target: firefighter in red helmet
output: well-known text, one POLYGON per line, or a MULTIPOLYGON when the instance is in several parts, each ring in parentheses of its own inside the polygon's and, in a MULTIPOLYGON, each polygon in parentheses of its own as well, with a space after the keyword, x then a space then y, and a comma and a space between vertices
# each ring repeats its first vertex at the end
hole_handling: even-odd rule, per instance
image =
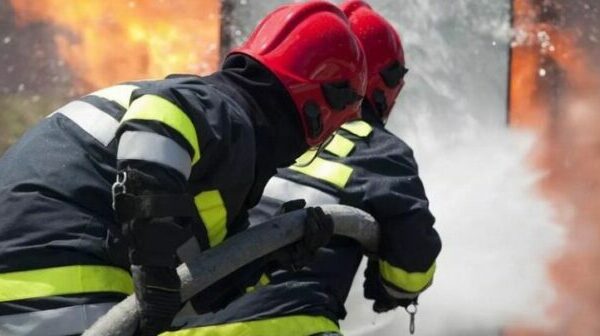
MULTIPOLYGON (((362 120, 346 122, 309 165, 296 165, 280 170, 268 183, 259 205, 250 212, 251 225, 258 225, 283 209, 291 210, 298 202, 289 200, 302 199, 310 206, 326 204, 341 204, 353 206, 369 212, 380 224, 380 249, 370 260, 365 273, 364 296, 373 301, 373 311, 383 312, 417 303, 418 296, 431 285, 435 270, 435 260, 441 248, 440 238, 433 226, 435 220, 429 209, 429 205, 412 151, 406 143, 385 129, 385 123, 404 84, 405 66, 404 52, 399 35, 391 25, 363 1, 351 0, 340 5, 348 18, 353 31, 362 43, 367 60, 367 91, 362 106, 362 120)), ((357 242, 341 236, 334 236, 328 245, 319 249, 314 260, 296 273, 281 269, 267 273, 251 292, 242 296, 223 308, 225 300, 212 302, 205 296, 204 301, 215 314, 207 314, 179 321, 187 323, 182 335, 206 336, 211 335, 286 335, 290 336, 339 335, 338 321, 346 316, 344 304, 364 253, 357 242)), ((226 287, 239 296, 241 290, 233 287, 229 278, 226 287)))
MULTIPOLYGON (((140 335, 154 335, 168 328, 180 307, 179 280, 174 269, 180 261, 175 251, 184 242, 191 242, 206 250, 245 228, 246 211, 257 203, 265 184, 278 168, 287 166, 310 146, 318 144, 343 123, 358 116, 366 85, 366 62, 360 43, 353 34, 346 17, 337 7, 322 0, 281 7, 266 16, 245 44, 227 57, 221 70, 209 76, 174 75, 162 80, 130 82, 100 90, 64 105, 25 134, 0 160, 0 334, 23 335, 80 334, 113 305, 134 291, 141 306, 140 335)), ((307 224, 323 235, 331 234, 331 220, 317 207, 307 211, 307 224)))

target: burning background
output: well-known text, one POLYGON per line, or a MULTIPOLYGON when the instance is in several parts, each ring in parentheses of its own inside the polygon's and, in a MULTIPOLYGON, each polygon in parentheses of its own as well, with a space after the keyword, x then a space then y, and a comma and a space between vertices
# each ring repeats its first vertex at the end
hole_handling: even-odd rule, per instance
MULTIPOLYGON (((403 34, 409 69, 408 82, 389 124, 391 129, 413 146, 445 246, 440 259, 436 283, 421 299, 421 309, 416 322, 419 335, 600 335, 600 272, 594 267, 600 263, 600 207, 595 205, 600 196, 600 64, 600 4, 593 0, 371 0, 372 5, 393 21, 403 34)), ((174 72, 209 73, 217 68, 219 52, 241 41, 265 12, 284 1, 232 0, 225 1, 143 0, 120 1, 0 0, 0 153, 31 124, 75 96, 120 81, 164 76, 174 72)), ((353 292, 345 328, 351 336, 369 334, 394 335, 406 331, 408 321, 403 312, 374 316, 358 291, 353 292)))
POLYGON ((532 153, 533 164, 544 174, 539 186, 546 198, 550 200, 562 223, 568 230, 568 241, 557 259, 550 265, 549 273, 558 293, 557 300, 548 311, 552 324, 543 330, 514 332, 510 335, 600 335, 600 271, 596 266, 600 261, 600 209, 597 202, 600 197, 600 68, 597 61, 600 57, 600 3, 591 1, 574 1, 554 0, 550 1, 516 0, 514 21, 516 30, 513 52, 510 120, 517 127, 537 129, 539 137, 532 153))
POLYGON ((128 80, 163 77, 171 72, 207 74, 216 69, 219 57, 220 21, 220 2, 216 0, 188 1, 182 0, 153 0, 105 1, 99 0, 66 2, 59 0, 0 0, 0 135, 0 152, 4 150, 31 123, 50 112, 71 98, 105 86, 128 80))

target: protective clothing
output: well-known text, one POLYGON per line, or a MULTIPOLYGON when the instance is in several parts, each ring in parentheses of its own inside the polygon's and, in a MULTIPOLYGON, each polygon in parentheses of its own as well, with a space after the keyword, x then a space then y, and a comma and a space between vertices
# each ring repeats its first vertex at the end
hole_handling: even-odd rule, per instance
MULTIPOLYGON (((189 241, 203 250, 248 227, 245 210, 256 204, 266 183, 277 167, 288 165, 307 148, 294 102, 278 79, 264 66, 247 56, 236 54, 227 58, 222 70, 210 76, 176 75, 163 80, 132 82, 100 90, 63 106, 30 130, 0 158, 0 328, 0 334, 20 335, 79 334, 113 305, 135 290, 129 270, 132 262, 141 270, 151 267, 171 267, 175 256, 166 252, 179 242, 165 240, 165 234, 182 231, 195 237, 189 241), (121 210, 121 201, 130 203, 136 211, 117 211, 123 225, 115 220, 114 206, 121 210), (172 214, 166 212, 174 203, 164 201, 173 197, 181 201, 172 214), (114 200, 110 189, 118 176, 117 180, 114 200)), ((139 280, 138 296, 161 298, 164 293, 151 293, 142 286, 149 278, 147 271, 139 280)), ((158 312, 152 307, 147 310, 149 317, 158 312)), ((160 283, 169 281, 153 278, 160 283)))
POLYGON ((232 53, 242 53, 253 57, 272 71, 280 80, 287 89, 296 106, 303 124, 306 142, 311 146, 321 143, 336 129, 345 122, 359 117, 361 99, 364 94, 366 86, 366 62, 360 43, 351 31, 346 16, 334 5, 325 1, 312 1, 305 3, 288 5, 280 7, 265 17, 243 45, 232 53))
MULTIPOLYGON (((309 136, 304 138, 311 145, 321 141, 343 122, 357 116, 366 85, 366 65, 361 45, 352 32, 342 12, 330 3, 318 1, 281 7, 265 17, 242 47, 231 55, 246 55, 251 56, 271 71, 281 82, 296 105, 297 112, 309 136), (319 31, 320 36, 315 38, 315 30, 327 27, 326 32, 319 31), (328 104, 321 103, 318 99, 324 95, 328 104), (330 43, 335 40, 335 47, 330 43)), ((139 232, 133 231, 130 240, 143 240, 148 236, 167 236, 173 226, 184 226, 174 217, 189 218, 193 210, 174 213, 155 211, 162 208, 168 209, 179 202, 169 202, 166 193, 177 195, 187 193, 186 182, 203 153, 202 140, 196 133, 194 116, 187 114, 174 117, 179 96, 162 96, 151 93, 134 102, 125 117, 126 121, 120 129, 121 138, 117 155, 119 176, 126 177, 138 171, 144 172, 149 162, 153 165, 168 166, 171 175, 146 171, 154 178, 158 178, 159 185, 166 185, 163 190, 151 191, 150 195, 134 194, 134 198, 139 199, 140 207, 133 207, 140 210, 133 218, 151 218, 155 223, 157 218, 172 217, 170 228, 156 230, 159 224, 141 226, 139 232), (140 143, 164 144, 163 139, 168 139, 168 155, 175 158, 156 157, 152 150, 140 150, 140 143), (149 104, 162 106, 170 115, 149 120, 146 116, 149 104), (157 121, 162 122, 161 129, 153 128, 157 121), (180 128, 174 127, 176 123, 181 123, 180 128), (174 131, 163 126, 173 127, 174 131)), ((157 266, 150 258, 139 255, 143 253, 154 256, 153 248, 146 251, 134 248, 130 252, 131 263, 136 264, 134 257, 145 260, 140 265, 157 266)), ((215 232, 215 236, 209 235, 209 244, 213 246, 224 238, 223 232, 215 232)), ((161 248, 160 255, 175 257, 175 245, 169 249, 161 248)), ((212 193, 201 203, 220 201, 220 195, 212 193)), ((192 204, 200 201, 183 199, 182 204, 192 204)), ((130 190, 125 182, 119 189, 130 190)), ((121 197, 115 197, 117 208, 121 197)), ((144 187, 150 181, 142 181, 144 187)), ((141 309, 142 318, 146 312, 141 309)))
MULTIPOLYGON (((350 1, 341 5, 350 20, 352 28, 363 44, 369 68, 369 84, 366 98, 362 106, 362 120, 346 123, 334 135, 321 152, 310 151, 306 156, 314 158, 309 165, 295 165, 281 170, 269 181, 259 205, 250 211, 251 225, 258 225, 278 213, 288 200, 304 199, 308 206, 339 203, 356 207, 371 213, 381 226, 379 259, 370 260, 366 271, 365 296, 374 300, 373 310, 382 312, 415 302, 419 294, 431 284, 435 268, 435 260, 441 248, 440 239, 433 226, 435 220, 428 208, 428 203, 412 151, 408 145, 384 128, 384 123, 404 83, 404 56, 399 36, 388 23, 362 1, 350 1)), ((313 262, 295 273, 282 270, 272 273, 253 290, 216 313, 184 318, 179 323, 186 323, 186 329, 172 335, 223 336, 242 334, 249 336, 274 335, 306 336, 311 335, 339 335, 338 321, 346 316, 344 305, 363 254, 361 246, 350 239, 334 236, 327 246, 319 249, 313 262)))
MULTIPOLYGON (((376 300, 376 310, 384 306, 386 310, 415 301, 420 292, 430 286, 435 269, 435 260, 441 248, 439 236, 433 227, 434 219, 428 208, 428 203, 412 151, 404 142, 386 130, 372 108, 365 104, 362 120, 344 124, 321 154, 308 166, 292 166, 281 170, 269 181, 259 205, 250 211, 251 225, 257 225, 273 216, 286 200, 302 197, 309 206, 337 203, 356 207, 371 213, 381 225, 381 246, 371 279, 380 285, 376 293, 370 289, 366 295, 376 300)), ((262 284, 216 313, 180 320, 178 324, 186 323, 185 329, 172 335, 235 335, 242 332, 246 335, 280 335, 305 336, 314 334, 339 332, 338 321, 346 316, 344 304, 363 255, 362 249, 358 243, 346 238, 334 236, 326 247, 319 249, 314 260, 298 272, 281 270, 268 274, 269 284, 262 284)))
POLYGON ((266 187, 261 203, 252 211, 251 222, 261 220, 273 213, 273 206, 286 197, 299 198, 295 191, 303 194, 308 206, 315 204, 338 203, 353 206, 364 210, 373 215, 380 224, 381 230, 379 258, 379 274, 384 287, 398 299, 413 299, 431 283, 435 269, 435 259, 441 247, 439 237, 433 228, 434 218, 428 210, 428 203, 412 151, 406 144, 385 129, 369 104, 365 103, 363 110, 364 119, 343 125, 322 153, 308 166, 293 166, 279 171, 266 187))
POLYGON ((405 60, 403 46, 398 32, 392 27, 388 21, 373 10, 366 2, 359 0, 351 0, 343 3, 339 6, 347 16, 353 31, 359 39, 364 49, 367 60, 367 88, 366 97, 371 102, 378 117, 385 121, 389 115, 396 99, 404 85, 404 77, 408 70, 405 67, 405 60))

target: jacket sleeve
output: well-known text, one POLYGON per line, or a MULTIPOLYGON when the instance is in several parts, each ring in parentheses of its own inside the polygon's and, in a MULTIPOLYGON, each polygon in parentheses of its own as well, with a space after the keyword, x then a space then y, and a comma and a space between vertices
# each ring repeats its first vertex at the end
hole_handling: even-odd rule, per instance
MULTIPOLYGON (((134 262, 133 252, 138 251, 139 260, 152 260, 164 258, 173 258, 174 250, 185 237, 184 231, 189 229, 190 217, 194 217, 196 211, 193 198, 188 193, 188 182, 193 165, 198 163, 201 155, 199 137, 200 121, 198 117, 203 107, 193 99, 194 95, 190 90, 179 89, 168 80, 156 82, 153 86, 135 91, 117 132, 118 141, 117 158, 117 181, 125 181, 125 197, 118 198, 116 202, 131 202, 116 208, 131 212, 125 219, 121 218, 124 223, 131 219, 149 220, 149 223, 137 224, 133 222, 123 229, 133 239, 130 252, 131 261, 134 262), (182 235, 168 245, 166 241, 172 235, 172 231, 182 235), (164 251, 160 253, 161 246, 164 246, 164 251)), ((117 210, 117 216, 122 212, 117 210)))
POLYGON ((435 219, 429 209, 429 205, 413 154, 409 147, 402 143, 400 147, 396 144, 384 157, 380 155, 371 157, 368 166, 370 176, 377 176, 377 178, 369 178, 364 181, 364 205, 367 211, 374 215, 380 224, 381 234, 378 266, 381 279, 388 293, 399 299, 407 299, 414 298, 431 284, 436 266, 435 261, 441 249, 441 243, 440 238, 433 226, 435 219))
POLYGON ((117 156, 117 166, 119 171, 129 166, 144 170, 149 166, 148 170, 163 170, 159 178, 164 179, 166 189, 173 187, 181 189, 190 176, 192 166, 200 161, 199 124, 198 115, 203 107, 187 98, 193 94, 170 86, 168 81, 164 81, 151 88, 137 90, 132 97, 130 105, 122 119, 120 127, 117 134, 119 141, 117 156))

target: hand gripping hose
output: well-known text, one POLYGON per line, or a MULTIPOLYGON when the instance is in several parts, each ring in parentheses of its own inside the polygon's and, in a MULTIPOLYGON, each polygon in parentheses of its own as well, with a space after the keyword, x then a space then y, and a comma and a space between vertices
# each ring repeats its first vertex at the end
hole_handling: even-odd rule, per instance
MULTIPOLYGON (((180 265, 177 270, 182 282, 181 290, 182 300, 186 301, 197 293, 236 270, 258 258, 266 255, 301 239, 304 231, 304 220, 307 213, 303 209, 281 215, 229 238, 217 246, 201 253, 191 261, 180 265)), ((373 253, 377 251, 379 234, 379 228, 373 217, 361 210, 352 207, 340 205, 322 205, 324 212, 332 216, 334 223, 334 233, 354 239, 360 243, 367 253, 373 253)), ((129 336, 133 335, 139 319, 138 306, 135 295, 131 295, 115 306, 84 333, 83 336, 129 336)))

